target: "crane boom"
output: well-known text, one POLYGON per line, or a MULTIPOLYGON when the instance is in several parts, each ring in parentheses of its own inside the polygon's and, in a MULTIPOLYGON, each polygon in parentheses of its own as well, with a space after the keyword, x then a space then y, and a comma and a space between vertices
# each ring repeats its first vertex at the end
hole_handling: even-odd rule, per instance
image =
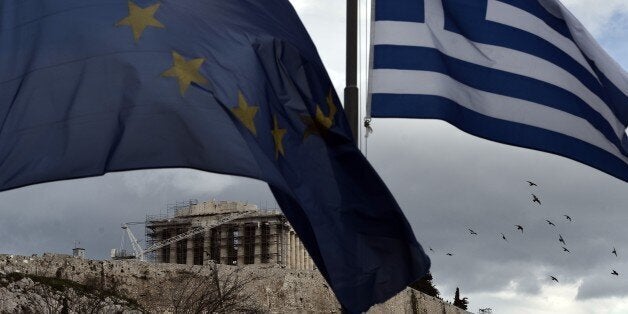
POLYGON ((131 231, 127 223, 123 223, 125 224, 122 224, 122 230, 123 228, 126 232, 130 240, 132 248, 134 252, 136 258, 143 260, 143 255, 144 253, 136 238, 131 231))

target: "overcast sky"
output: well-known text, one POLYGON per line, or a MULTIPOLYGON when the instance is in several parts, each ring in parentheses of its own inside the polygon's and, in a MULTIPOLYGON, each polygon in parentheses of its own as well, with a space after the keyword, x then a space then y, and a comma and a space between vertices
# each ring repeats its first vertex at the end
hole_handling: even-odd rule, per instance
MULTIPOLYGON (((470 136, 443 122, 422 120, 377 120, 373 121, 375 132, 368 139, 368 157, 399 201, 422 244, 435 250, 431 255, 435 281, 444 298, 452 299, 456 286, 470 301, 470 311, 489 306, 497 313, 628 313, 628 184, 588 167, 558 156, 494 143, 470 136), (539 195, 544 205, 535 207, 530 201, 531 192, 539 195), (563 253, 557 235, 562 234, 571 253, 563 253), (534 180, 540 187, 529 188, 525 180, 534 180), (514 224, 524 225, 524 235, 515 230, 514 224), (479 236, 469 236, 467 228, 473 228, 479 236), (550 281, 550 274, 560 279, 559 285, 550 281), (612 268, 622 274, 617 278, 610 275, 612 268), (611 254, 612 247, 617 247, 619 258, 611 254), (557 227, 550 227, 544 219, 552 220, 557 227), (574 222, 567 222, 563 214, 571 216, 574 222), (507 237, 508 242, 501 240, 501 232, 507 237)), ((110 174, 101 177, 44 184, 0 193, 0 252, 23 254, 41 253, 47 251, 69 253, 75 241, 80 241, 91 258, 108 258, 109 249, 121 246, 121 222, 143 221, 146 214, 165 213, 166 204, 191 199, 243 200, 271 207, 275 202, 265 184, 252 180, 185 170, 152 170, 110 174)), ((344 79, 344 2, 337 0, 292 0, 311 34, 339 92, 344 79)), ((563 0, 624 69, 628 68, 628 0, 583 0, 563 0)), ((142 227, 133 229, 139 239, 144 237, 142 227)))

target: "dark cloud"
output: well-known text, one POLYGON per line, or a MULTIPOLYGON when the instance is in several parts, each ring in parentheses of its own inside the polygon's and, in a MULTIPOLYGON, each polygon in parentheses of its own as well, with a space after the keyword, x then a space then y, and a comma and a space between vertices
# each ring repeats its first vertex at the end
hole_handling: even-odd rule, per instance
MULTIPOLYGON (((235 199, 272 207, 276 205, 265 184, 251 179, 238 178, 189 170, 169 170, 150 170, 110 174, 100 177, 43 184, 0 193, 0 236, 3 240, 0 244, 0 251, 4 253, 29 254, 48 252, 70 253, 75 241, 80 241, 90 258, 103 259, 109 257, 109 250, 120 246, 122 234, 120 223, 134 221, 144 221, 146 214, 166 214, 167 204, 193 199, 206 200, 215 197, 221 199, 235 199)), ((132 228, 138 239, 143 239, 144 230, 140 225, 132 228)))
POLYGON ((584 301, 602 298, 616 297, 623 298, 628 295, 628 286, 626 283, 626 274, 617 269, 628 269, 628 263, 624 262, 622 263, 612 263, 613 266, 603 267, 599 267, 595 269, 596 276, 593 276, 584 278, 581 286, 579 287, 576 299, 580 301, 584 301), (610 274, 614 268, 620 273, 619 278, 610 274))

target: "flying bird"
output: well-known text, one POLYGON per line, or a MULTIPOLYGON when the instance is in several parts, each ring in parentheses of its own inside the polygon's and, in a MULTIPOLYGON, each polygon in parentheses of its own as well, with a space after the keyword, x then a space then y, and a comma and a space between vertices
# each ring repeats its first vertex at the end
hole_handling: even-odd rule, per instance
POLYGON ((453 256, 453 254, 452 253, 448 253, 445 255, 449 256, 453 256))
POLYGON ((565 246, 566 244, 561 234, 559 234, 559 242, 563 243, 565 246))
POLYGON ((616 276, 620 275, 619 274, 617 271, 613 270, 611 274, 616 276))
POLYGON ((546 220, 546 223, 547 221, 550 226, 554 226, 556 225, 549 220, 546 220))
POLYGON ((564 252, 566 252, 570 253, 570 252, 567 248, 563 246, 562 248, 564 252))
POLYGON ((617 257, 617 252, 614 246, 612 253, 613 254, 617 257))
POLYGON ((572 220, 572 218, 571 217, 567 215, 563 215, 567 220, 571 222, 572 220))
POLYGON ((551 280, 556 281, 558 283, 559 283, 558 279, 555 277, 550 275, 549 278, 550 276, 551 280))
POLYGON ((431 252, 435 252, 434 251, 431 247, 430 245, 429 249, 431 252))
POLYGON ((507 242, 508 242, 508 241, 504 234, 502 233, 501 232, 502 239, 507 242))
POLYGON ((477 234, 474 230, 470 229, 468 229, 471 235, 477 235, 477 234))
POLYGON ((530 186, 539 186, 537 184, 531 181, 526 181, 529 185, 530 186))
POLYGON ((523 227, 520 225, 514 225, 518 228, 516 229, 521 231, 522 234, 523 232, 523 227))
POLYGON ((534 203, 535 202, 539 204, 540 205, 541 205, 541 201, 539 199, 535 194, 531 194, 533 198, 532 202, 534 203))

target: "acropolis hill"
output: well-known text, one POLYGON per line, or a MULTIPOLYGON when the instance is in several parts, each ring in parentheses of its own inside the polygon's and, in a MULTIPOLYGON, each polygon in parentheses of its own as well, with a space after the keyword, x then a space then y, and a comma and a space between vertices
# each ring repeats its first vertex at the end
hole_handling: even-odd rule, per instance
MULTIPOLYGON (((228 289, 240 280, 247 281, 240 294, 247 298, 243 300, 253 312, 270 313, 340 313, 340 307, 330 289, 317 270, 293 270, 274 265, 259 265, 233 266, 212 264, 206 265, 189 265, 142 262, 135 260, 98 261, 57 254, 45 254, 41 256, 0 255, 0 312, 29 312, 38 311, 34 304, 24 304, 26 299, 19 294, 26 290, 34 291, 33 286, 50 284, 48 278, 54 278, 57 291, 53 296, 57 301, 48 302, 47 306, 52 312, 59 311, 63 305, 68 305, 70 313, 75 312, 72 306, 73 298, 66 293, 73 288, 83 294, 83 299, 90 297, 90 291, 80 287, 91 287, 101 291, 108 291, 107 303, 115 303, 118 297, 127 300, 118 302, 138 305, 139 310, 125 305, 118 305, 100 308, 95 312, 104 313, 112 310, 130 313, 139 312, 162 313, 185 312, 181 308, 175 309, 173 305, 174 296, 182 294, 191 287, 190 282, 213 283, 218 282, 223 295, 229 293, 228 289), (68 284, 68 288, 59 288, 59 282, 68 284), (19 288, 19 284, 26 284, 29 288, 19 288), (21 282, 13 282, 18 274, 21 282)), ((374 306, 368 313, 434 313, 457 314, 466 312, 440 300, 411 289, 407 289, 386 303, 374 306)))

